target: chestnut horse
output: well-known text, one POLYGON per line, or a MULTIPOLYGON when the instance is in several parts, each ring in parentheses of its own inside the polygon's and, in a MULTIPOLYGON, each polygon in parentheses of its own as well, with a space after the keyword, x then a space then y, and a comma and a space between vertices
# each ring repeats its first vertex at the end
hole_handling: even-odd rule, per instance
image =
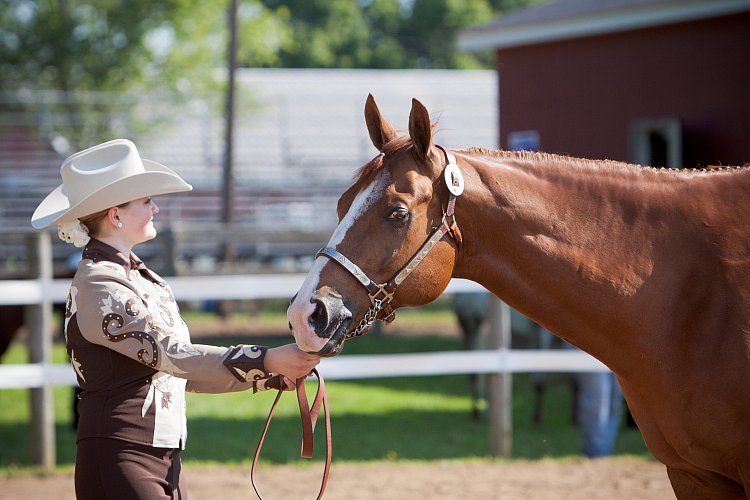
POLYGON ((297 343, 304 350, 330 356, 339 353, 346 339, 364 333, 374 317, 391 317, 394 308, 424 304, 439 297, 453 276, 477 281, 514 308, 602 361, 617 375, 630 408, 652 454, 665 465, 676 497, 733 499, 750 497, 750 225, 739 219, 750 210, 750 167, 704 171, 655 169, 609 161, 594 161, 544 154, 473 149, 447 151, 433 143, 434 127, 423 104, 413 99, 407 136, 398 136, 369 95, 364 116, 373 145, 382 153, 365 165, 338 203, 339 226, 317 258, 287 313, 297 343))

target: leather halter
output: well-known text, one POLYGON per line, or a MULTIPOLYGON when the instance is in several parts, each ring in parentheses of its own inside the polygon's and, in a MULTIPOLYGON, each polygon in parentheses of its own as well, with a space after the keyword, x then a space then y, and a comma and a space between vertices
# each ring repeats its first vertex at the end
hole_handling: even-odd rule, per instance
POLYGON ((463 191, 463 180, 454 155, 442 146, 436 145, 444 153, 446 164, 442 176, 449 191, 449 200, 442 217, 441 224, 433 230, 416 254, 401 269, 391 280, 385 283, 379 284, 367 276, 360 268, 344 255, 335 249, 330 247, 323 248, 316 253, 316 257, 321 256, 329 258, 347 270, 367 290, 371 305, 356 328, 345 335, 346 339, 364 335, 378 318, 389 324, 395 317, 395 312, 391 304, 395 292, 398 287, 424 259, 437 242, 448 234, 454 239, 460 249, 462 241, 462 236, 457 224, 454 212, 456 199, 463 191))

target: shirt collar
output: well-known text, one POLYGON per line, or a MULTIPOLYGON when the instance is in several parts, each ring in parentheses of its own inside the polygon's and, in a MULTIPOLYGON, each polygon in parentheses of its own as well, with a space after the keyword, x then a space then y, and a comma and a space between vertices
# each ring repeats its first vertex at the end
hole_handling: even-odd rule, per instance
POLYGON ((89 259, 95 262, 104 261, 109 261, 120 265, 128 271, 133 270, 141 270, 146 268, 142 261, 132 252, 127 256, 115 248, 99 240, 92 238, 85 247, 82 254, 82 259, 89 259))

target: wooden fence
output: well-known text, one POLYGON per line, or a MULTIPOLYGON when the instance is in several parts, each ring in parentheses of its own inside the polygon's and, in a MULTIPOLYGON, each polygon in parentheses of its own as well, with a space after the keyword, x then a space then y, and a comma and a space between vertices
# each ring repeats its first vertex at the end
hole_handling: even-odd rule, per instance
MULTIPOLYGON (((601 363, 583 352, 567 350, 510 350, 510 308, 495 298, 490 305, 490 321, 491 339, 489 349, 469 352, 465 351, 380 355, 347 355, 322 360, 319 369, 329 380, 386 377, 473 374, 488 374, 491 452, 499 456, 510 456, 512 446, 511 389, 512 373, 527 372, 578 372, 607 370, 601 363)), ((0 305, 27 305, 29 336, 29 363, 17 365, 0 365, 0 389, 29 388, 31 410, 30 455, 32 463, 48 467, 55 465, 54 409, 51 388, 56 385, 76 385, 75 373, 68 364, 51 363, 52 339, 52 304, 65 302, 70 280, 52 279, 52 261, 50 235, 46 232, 39 232, 30 237, 29 267, 36 279, 18 280, 0 280, 0 305)), ((177 300, 231 300, 285 298, 295 295, 304 278, 303 274, 260 275, 223 275, 168 278, 177 300)), ((445 294, 485 290, 480 286, 467 280, 453 279, 445 294)))

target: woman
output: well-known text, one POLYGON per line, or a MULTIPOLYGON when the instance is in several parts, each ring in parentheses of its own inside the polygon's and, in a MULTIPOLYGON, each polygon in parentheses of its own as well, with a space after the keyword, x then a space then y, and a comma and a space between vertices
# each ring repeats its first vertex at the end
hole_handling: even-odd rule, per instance
POLYGON ((74 154, 65 160, 61 168, 62 184, 45 198, 32 216, 32 226, 40 229, 57 223, 61 239, 85 247, 70 289, 65 316, 66 347, 81 386, 75 479, 76 496, 80 499, 146 499, 187 498, 179 457, 186 440, 185 391, 215 393, 273 388, 293 389, 293 380, 308 375, 320 358, 302 351, 294 343, 275 348, 260 346, 221 347, 192 344, 170 287, 131 252, 134 246, 157 236, 152 219, 159 211, 151 196, 193 189, 168 167, 140 158, 135 145, 127 140, 114 140, 74 154))

